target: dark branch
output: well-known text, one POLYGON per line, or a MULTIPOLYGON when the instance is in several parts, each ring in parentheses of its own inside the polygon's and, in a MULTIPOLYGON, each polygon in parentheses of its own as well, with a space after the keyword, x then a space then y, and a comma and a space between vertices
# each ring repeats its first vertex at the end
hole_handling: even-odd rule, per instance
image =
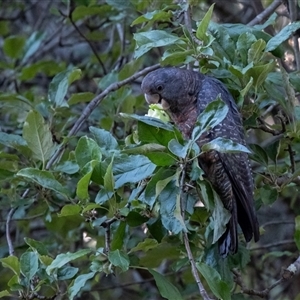
POLYGON ((258 15, 251 21, 246 25, 251 26, 253 26, 257 24, 259 24, 265 19, 269 17, 277 8, 279 6, 282 4, 282 0, 274 0, 270 6, 269 6, 262 12, 258 15))

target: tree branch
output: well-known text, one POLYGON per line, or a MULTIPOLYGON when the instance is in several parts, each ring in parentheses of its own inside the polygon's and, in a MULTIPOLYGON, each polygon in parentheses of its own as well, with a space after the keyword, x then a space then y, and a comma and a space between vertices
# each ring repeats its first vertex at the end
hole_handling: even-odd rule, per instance
MULTIPOLYGON (((189 242, 187 231, 183 231, 183 237, 185 246, 190 264, 191 264, 192 274, 197 284, 199 291, 200 295, 202 296, 204 300, 209 300, 211 299, 207 293, 200 279, 196 265, 192 252, 190 247, 189 242)), ((180 181, 180 206, 181 214, 184 221, 185 218, 185 200, 183 195, 184 191, 184 184, 186 175, 185 164, 182 164, 181 168, 182 166, 180 181)))
POLYGON ((13 207, 15 208, 11 208, 8 214, 6 222, 6 238, 8 246, 9 251, 9 255, 12 256, 14 255, 14 249, 13 244, 11 239, 10 230, 10 225, 11 219, 13 216, 17 208, 18 207, 13 207))
POLYGON ((259 291, 252 289, 247 289, 244 284, 242 280, 241 275, 237 270, 232 270, 235 276, 234 281, 242 288, 242 292, 246 294, 253 295, 263 298, 266 298, 269 294, 271 290, 283 282, 284 282, 293 278, 294 276, 295 275, 300 273, 300 256, 299 256, 294 263, 290 264, 288 268, 284 269, 280 279, 277 280, 271 285, 267 288, 261 291, 259 291))
MULTIPOLYGON (((147 67, 122 81, 116 82, 110 85, 102 92, 94 98, 91 101, 85 108, 82 113, 73 126, 69 132, 68 137, 75 135, 79 131, 83 124, 88 118, 92 112, 101 102, 109 93, 115 91, 119 89, 123 86, 132 82, 141 76, 145 75, 150 72, 160 67, 160 63, 149 67, 147 67)), ((66 146, 67 145, 62 145, 54 154, 48 162, 46 168, 46 169, 50 169, 51 167, 62 154, 66 146)))
POLYGON ((265 19, 269 17, 277 8, 279 6, 282 4, 282 0, 274 0, 270 6, 269 6, 263 11, 258 15, 251 21, 246 25, 251 26, 253 26, 260 23, 265 19))

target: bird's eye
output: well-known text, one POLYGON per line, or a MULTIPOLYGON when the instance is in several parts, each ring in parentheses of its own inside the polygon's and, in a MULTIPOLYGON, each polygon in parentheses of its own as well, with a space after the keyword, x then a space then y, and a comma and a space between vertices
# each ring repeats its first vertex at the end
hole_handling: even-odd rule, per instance
POLYGON ((162 91, 163 90, 163 86, 162 85, 158 85, 157 87, 157 91, 162 91))

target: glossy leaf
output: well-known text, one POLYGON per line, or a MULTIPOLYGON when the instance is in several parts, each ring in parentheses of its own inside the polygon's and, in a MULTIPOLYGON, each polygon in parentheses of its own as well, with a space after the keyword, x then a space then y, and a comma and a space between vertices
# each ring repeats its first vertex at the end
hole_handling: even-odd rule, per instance
POLYGON ((284 27, 283 28, 282 30, 269 40, 266 46, 266 51, 271 51, 275 49, 290 37, 294 32, 300 28, 300 21, 296 22, 294 22, 284 27))
POLYGON ((214 150, 223 153, 234 153, 238 152, 251 153, 251 151, 245 146, 240 144, 224 138, 219 137, 205 144, 201 147, 202 152, 206 152, 212 150, 214 150))
POLYGON ((135 51, 134 56, 135 59, 140 57, 149 51, 153 48, 160 47, 177 44, 179 45, 184 43, 179 37, 162 30, 152 30, 152 31, 136 33, 134 34, 134 38, 136 42, 136 47, 135 51))
POLYGON ((36 111, 30 111, 27 116, 23 129, 23 137, 26 141, 28 146, 33 154, 33 158, 42 161, 44 166, 46 162, 50 157, 54 150, 54 146, 50 129, 48 125, 45 121, 43 117, 36 111))
POLYGON ((69 252, 60 254, 56 256, 56 257, 52 262, 46 269, 47 274, 49 275, 54 271, 52 270, 60 268, 65 265, 71 261, 75 260, 90 253, 92 251, 89 249, 82 249, 78 251, 73 253, 69 252))
POLYGON ((95 272, 91 272, 87 274, 82 274, 77 277, 76 278, 73 283, 68 289, 69 299, 72 300, 76 297, 81 289, 85 286, 87 281, 91 279, 95 276, 95 272))
POLYGON ((75 150, 75 154, 76 160, 80 168, 82 169, 85 165, 93 160, 96 161, 101 161, 102 157, 101 149, 100 148, 94 140, 85 136, 84 136, 80 138, 78 142, 75 150))
POLYGON ((199 116, 197 120, 196 126, 193 131, 192 134, 192 138, 194 141, 198 140, 203 133, 214 127, 224 120, 228 112, 228 106, 219 98, 216 100, 211 102, 207 105, 205 109, 199 116))
POLYGON ((156 167, 148 158, 142 155, 132 155, 130 156, 124 155, 115 158, 113 168, 113 172, 115 180, 115 188, 118 188, 122 186, 127 183, 135 183, 140 181, 146 178, 152 174, 156 167))
POLYGON ((49 189, 67 196, 69 195, 69 191, 58 181, 57 181, 52 173, 48 171, 39 170, 34 168, 24 168, 26 169, 21 169, 17 174, 17 176, 20 176, 29 179, 29 180, 38 184, 45 188, 49 189))

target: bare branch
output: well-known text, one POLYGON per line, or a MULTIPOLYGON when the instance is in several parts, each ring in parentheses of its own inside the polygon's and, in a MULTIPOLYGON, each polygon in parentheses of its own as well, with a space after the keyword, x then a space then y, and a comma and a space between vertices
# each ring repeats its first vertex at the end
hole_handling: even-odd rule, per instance
MULTIPOLYGON (((160 64, 157 64, 146 68, 138 72, 122 81, 116 82, 110 85, 102 92, 93 99, 86 107, 82 113, 73 126, 68 135, 68 137, 75 135, 79 131, 83 124, 88 118, 92 112, 101 102, 109 93, 115 91, 119 89, 123 86, 132 82, 141 76, 145 75, 150 72, 160 67, 160 64)), ((48 162, 46 168, 49 169, 54 163, 62 154, 64 150, 66 145, 62 145, 54 154, 48 162)))
POLYGON ((246 25, 251 26, 253 26, 260 23, 265 19, 269 17, 277 8, 279 6, 282 4, 282 0, 274 0, 270 6, 269 6, 263 11, 258 15, 251 21, 246 25))
POLYGON ((114 217, 104 222, 100 225, 105 228, 105 247, 104 251, 106 254, 110 252, 111 237, 110 228, 112 224, 118 220, 118 218, 114 216, 114 217))
POLYGON ((11 238, 10 231, 10 227, 11 219, 15 212, 17 208, 18 207, 13 207, 15 208, 11 208, 8 214, 6 222, 6 238, 8 246, 9 251, 9 255, 12 256, 14 255, 14 249, 13 244, 11 238))

